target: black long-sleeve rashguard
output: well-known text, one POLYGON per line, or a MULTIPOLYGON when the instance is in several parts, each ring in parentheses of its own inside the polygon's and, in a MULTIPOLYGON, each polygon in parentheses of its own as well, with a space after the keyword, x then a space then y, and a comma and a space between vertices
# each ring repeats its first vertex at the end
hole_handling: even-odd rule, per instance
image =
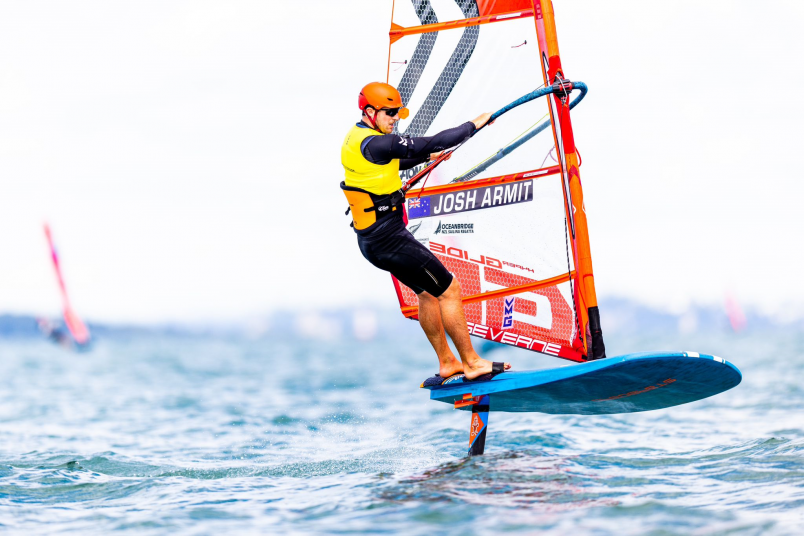
MULTIPOLYGON (((365 230, 356 232, 361 253, 371 263, 382 270, 388 271, 417 294, 426 292, 435 297, 441 296, 451 285, 453 276, 433 253, 423 245, 406 229, 402 211, 395 211, 396 216, 388 217, 365 230)), ((400 170, 406 170, 426 161, 431 154, 456 146, 472 135, 476 129, 474 123, 468 122, 457 127, 443 131, 431 137, 410 137, 391 134, 367 137, 361 144, 361 154, 373 164, 384 165, 395 159, 400 159, 400 170)), ((362 127, 371 128, 363 123, 357 124, 362 127)))
MULTIPOLYGON (((400 170, 407 170, 428 160, 429 155, 455 146, 470 137, 476 129, 474 123, 469 121, 459 126, 446 130, 432 136, 424 137, 412 137, 389 134, 378 136, 371 136, 365 139, 361 146, 361 152, 366 159, 374 164, 383 165, 387 164, 393 159, 400 159, 400 170)), ((357 125, 370 128, 363 123, 357 125)))

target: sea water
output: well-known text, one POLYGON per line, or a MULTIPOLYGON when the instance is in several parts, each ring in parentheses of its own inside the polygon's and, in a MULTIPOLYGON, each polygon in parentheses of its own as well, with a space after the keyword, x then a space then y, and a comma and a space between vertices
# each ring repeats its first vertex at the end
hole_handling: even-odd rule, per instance
MULTIPOLYGON (((312 329, 257 336, 172 333, 161 330, 105 335, 89 353, 76 353, 33 338, 0 339, 0 529, 12 534, 182 534, 319 533, 492 534, 804 534, 804 336, 799 329, 778 329, 680 333, 663 330, 611 333, 607 341, 610 355, 653 350, 692 350, 722 356, 738 366, 745 375, 742 384, 729 392, 688 405, 640 414, 601 416, 562 416, 492 413, 485 456, 467 458, 469 414, 430 400, 419 382, 436 371, 436 361, 416 323, 403 320, 391 335, 357 337, 312 329)), ((495 360, 506 359, 519 370, 563 366, 567 362, 513 349, 491 352, 495 360)))

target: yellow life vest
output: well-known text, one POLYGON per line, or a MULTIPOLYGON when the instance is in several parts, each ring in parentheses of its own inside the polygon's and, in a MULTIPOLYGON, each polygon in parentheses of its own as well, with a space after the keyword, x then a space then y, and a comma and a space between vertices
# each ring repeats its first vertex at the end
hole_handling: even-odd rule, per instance
POLYGON ((345 138, 341 153, 342 163, 345 173, 345 182, 347 186, 363 189, 377 195, 384 195, 389 194, 401 188, 401 179, 399 175, 399 159, 394 159, 386 165, 375 164, 367 160, 362 154, 361 147, 364 140, 369 137, 383 135, 375 130, 354 125, 345 138))
POLYGON ((378 219, 394 214, 401 209, 401 205, 404 201, 404 195, 401 191, 401 179, 399 175, 399 159, 394 159, 386 165, 373 164, 362 155, 361 147, 364 140, 370 136, 383 135, 374 130, 354 125, 344 140, 341 154, 346 180, 340 184, 349 203, 353 219, 353 227, 359 231, 365 230, 376 223, 378 219))

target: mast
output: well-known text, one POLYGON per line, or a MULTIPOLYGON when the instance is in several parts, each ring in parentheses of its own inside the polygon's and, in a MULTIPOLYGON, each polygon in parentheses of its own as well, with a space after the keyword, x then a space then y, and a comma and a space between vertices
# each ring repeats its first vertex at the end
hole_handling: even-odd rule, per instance
MULTIPOLYGON (((569 98, 552 95, 550 99, 550 112, 555 143, 558 152, 564 186, 565 208, 569 235, 575 267, 573 295, 580 332, 580 349, 590 360, 606 357, 596 296, 586 213, 584 205, 580 174, 580 160, 575 145, 570 116, 569 98)), ((562 69, 558 46, 553 7, 551 0, 534 0, 535 19, 545 87, 567 78, 562 69)))

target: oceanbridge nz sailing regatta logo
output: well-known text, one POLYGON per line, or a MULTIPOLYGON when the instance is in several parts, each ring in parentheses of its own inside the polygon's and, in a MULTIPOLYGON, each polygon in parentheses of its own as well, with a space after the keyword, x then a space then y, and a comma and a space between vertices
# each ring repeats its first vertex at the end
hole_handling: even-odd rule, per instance
POLYGON ((443 223, 439 221, 438 225, 433 234, 474 234, 474 223, 443 223))
POLYGON ((416 197, 408 200, 408 219, 414 219, 484 209, 531 201, 533 200, 533 181, 522 181, 504 185, 495 185, 471 189, 463 191, 416 197))

